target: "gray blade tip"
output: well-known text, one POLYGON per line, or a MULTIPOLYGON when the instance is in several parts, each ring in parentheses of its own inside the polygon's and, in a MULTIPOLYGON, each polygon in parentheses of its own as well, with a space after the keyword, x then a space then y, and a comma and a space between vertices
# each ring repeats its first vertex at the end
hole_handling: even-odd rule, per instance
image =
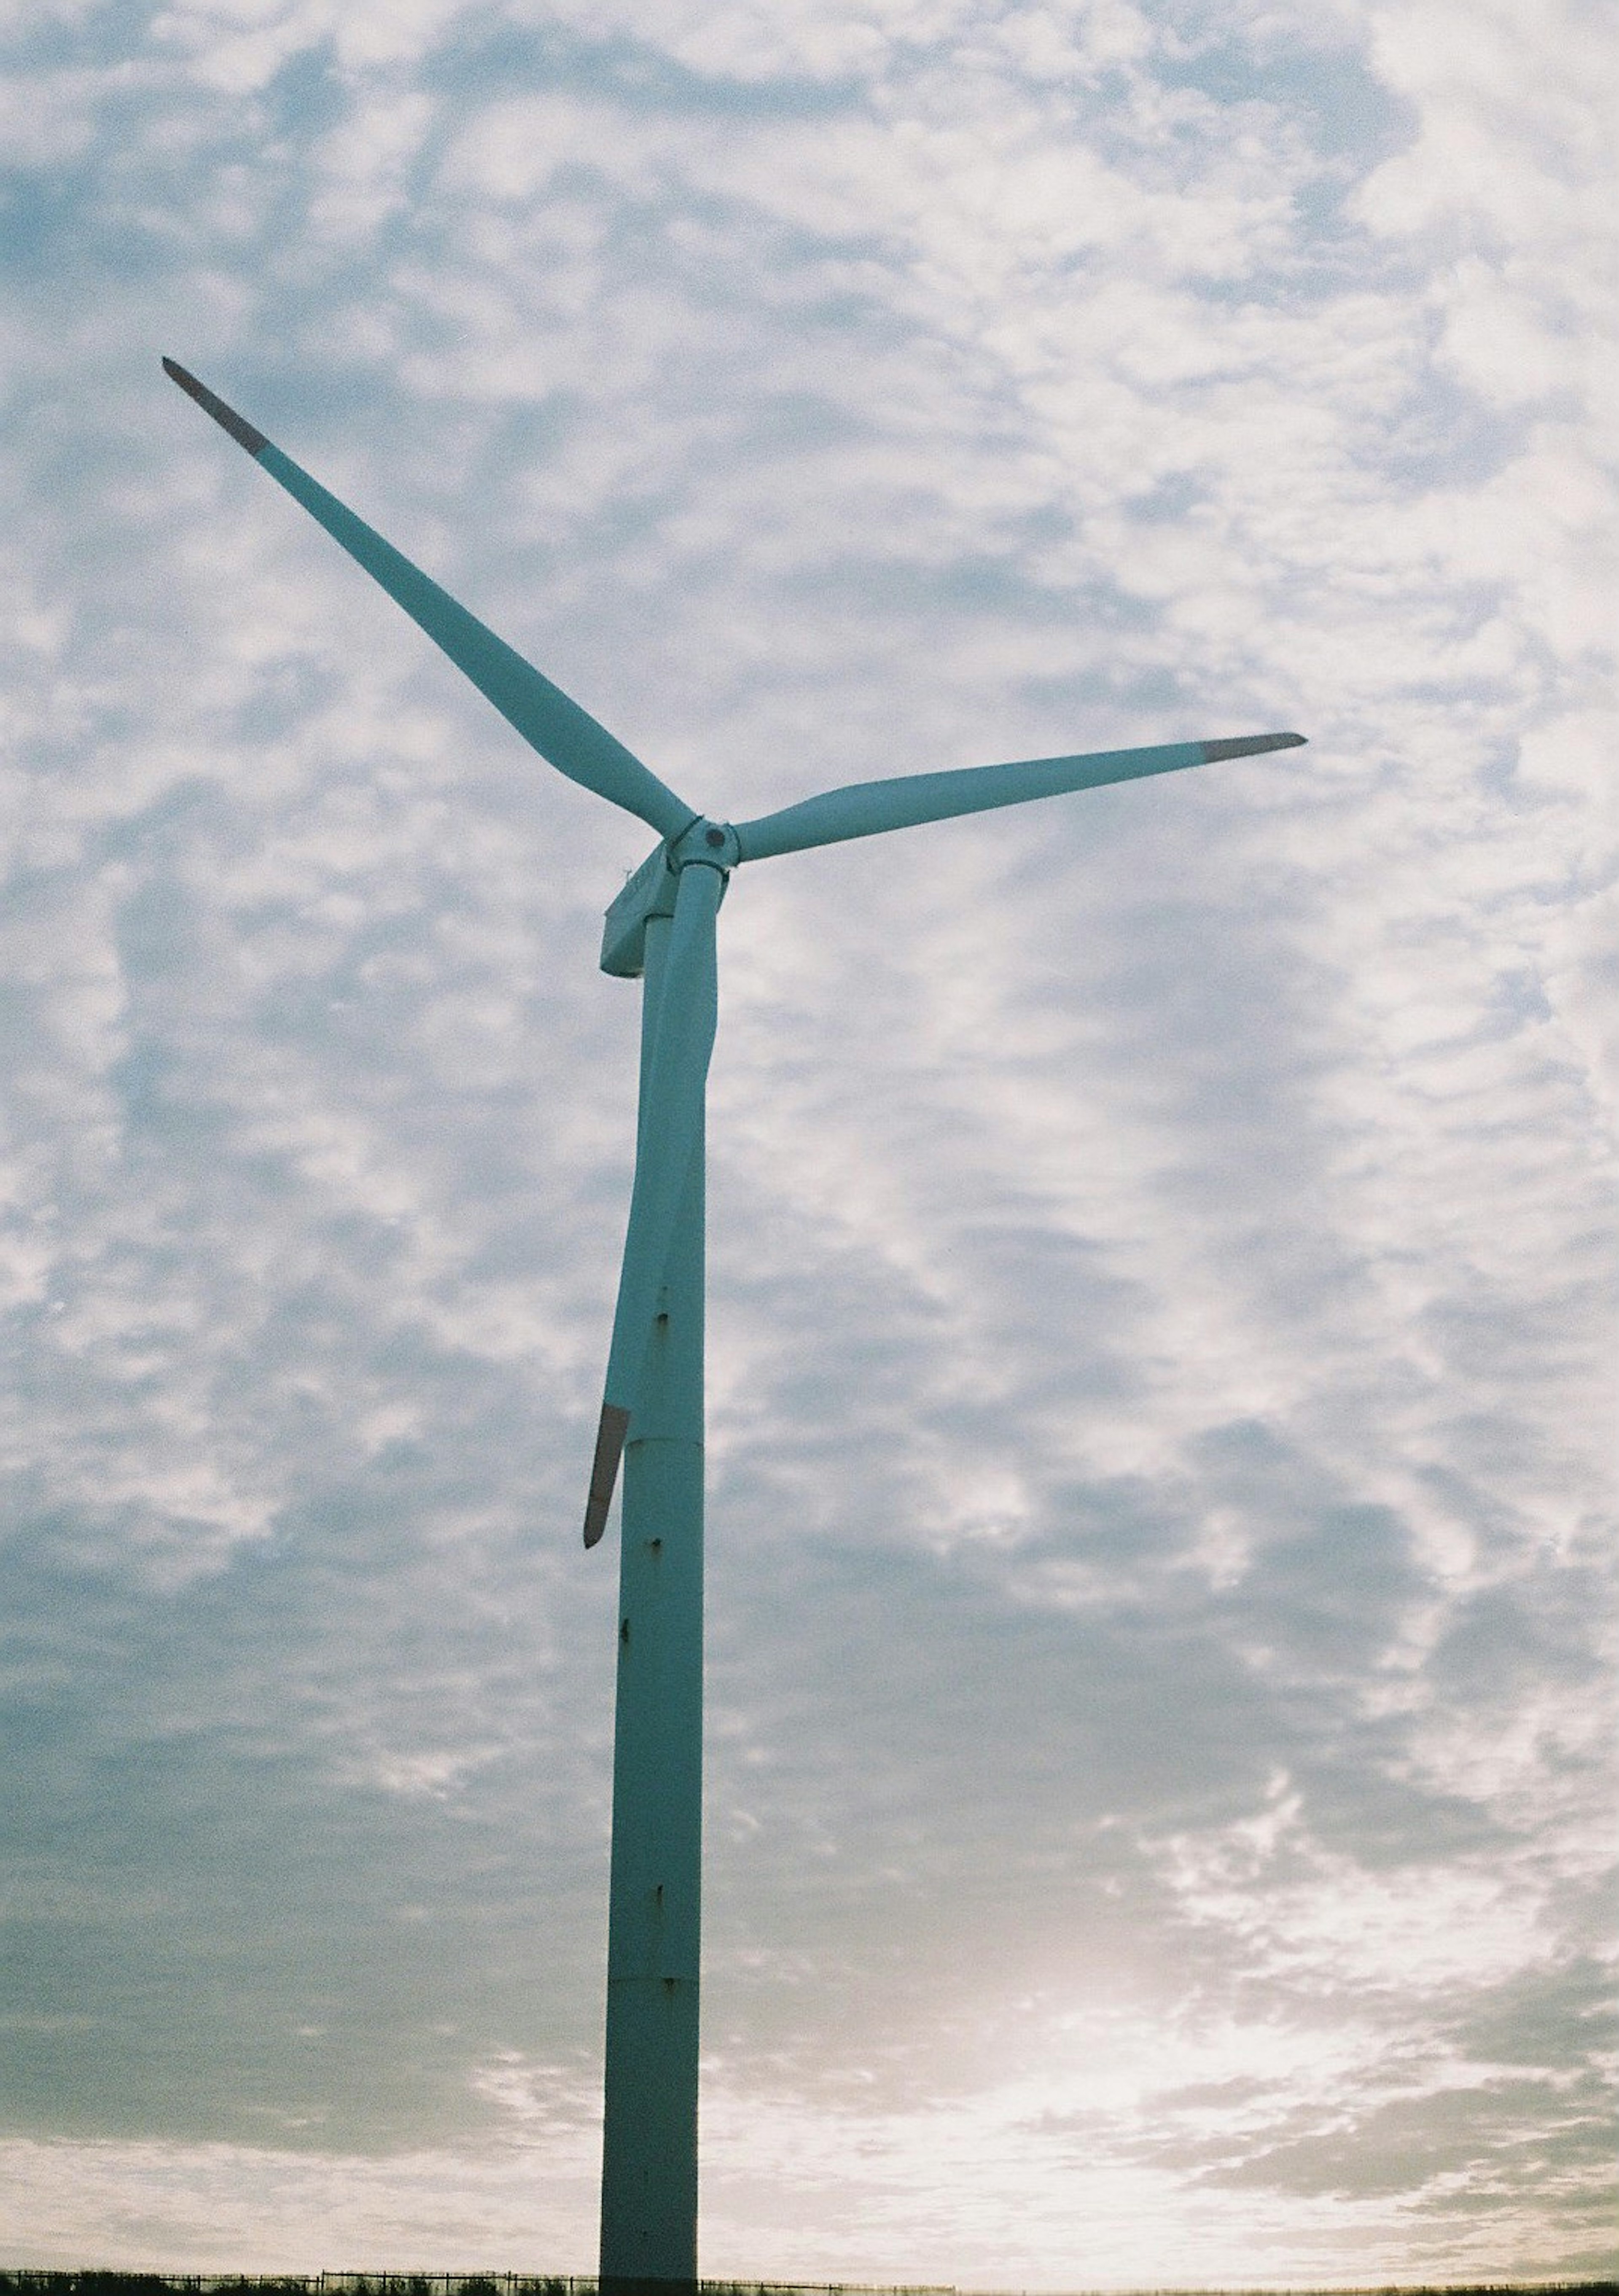
POLYGON ((256 458, 270 442, 265 436, 176 362, 164 355, 160 363, 166 373, 208 413, 234 439, 256 458))
POLYGON ((604 1534, 631 1414, 624 1408, 603 1403, 591 1475, 584 1529, 584 1544, 588 1550, 597 1545, 604 1534))
POLYGON ((1232 758, 1260 754, 1305 744, 1307 737, 1294 732, 1281 732, 1253 736, 1205 741, 1201 744, 1205 764, 1232 758))

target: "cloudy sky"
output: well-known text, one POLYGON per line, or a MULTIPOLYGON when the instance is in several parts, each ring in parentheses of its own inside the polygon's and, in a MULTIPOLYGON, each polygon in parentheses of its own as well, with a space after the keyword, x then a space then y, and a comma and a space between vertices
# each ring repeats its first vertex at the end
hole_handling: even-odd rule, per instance
POLYGON ((707 2272, 1003 2286, 1549 2276, 1612 2269, 1610 1592, 1615 935, 1613 702, 1613 19, 1559 0, 18 0, 4 87, 3 1226, 6 1864, 0 2261, 214 2267, 593 2267, 617 1555, 578 1540, 629 1177, 637 992, 595 971, 600 917, 649 835, 540 763, 299 511, 161 376, 162 352, 191 365, 713 815, 747 817, 836 783, 1031 755, 1298 726, 1310 748, 749 868, 726 903, 711 1114, 709 1718, 703 2246, 707 2272))

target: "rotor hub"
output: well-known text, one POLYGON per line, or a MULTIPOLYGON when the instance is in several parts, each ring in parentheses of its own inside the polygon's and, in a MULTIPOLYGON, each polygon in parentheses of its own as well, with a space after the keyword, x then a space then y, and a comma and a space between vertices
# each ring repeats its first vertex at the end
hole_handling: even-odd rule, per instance
POLYGON ((676 872, 694 863, 729 872, 740 859, 737 832, 730 825, 699 816, 675 838, 671 840, 666 847, 670 865, 676 872))
POLYGON ((672 915, 679 875, 688 865, 715 869, 725 879, 740 858, 736 831, 732 826, 698 816, 674 838, 658 846, 629 879, 606 913, 601 961, 601 970, 618 978, 639 978, 643 971, 645 929, 651 918, 672 915))

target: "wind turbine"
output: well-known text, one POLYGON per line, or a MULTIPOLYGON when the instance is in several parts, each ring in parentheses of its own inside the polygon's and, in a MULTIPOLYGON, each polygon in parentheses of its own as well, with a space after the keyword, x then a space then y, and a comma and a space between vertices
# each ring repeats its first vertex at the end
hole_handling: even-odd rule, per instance
POLYGON ((730 873, 740 865, 887 831, 1302 743, 1289 732, 1009 763, 844 786, 739 825, 713 821, 688 804, 593 718, 182 366, 166 357, 162 366, 393 597, 537 752, 567 776, 643 820, 660 840, 608 909, 600 964, 609 975, 644 979, 637 1145, 627 1232, 584 1524, 586 1548, 601 1539, 622 1461, 624 1479, 612 1812, 600 2267, 604 2296, 667 2296, 696 2285, 698 2065, 701 1778, 705 1090, 717 1016, 716 919, 730 873))

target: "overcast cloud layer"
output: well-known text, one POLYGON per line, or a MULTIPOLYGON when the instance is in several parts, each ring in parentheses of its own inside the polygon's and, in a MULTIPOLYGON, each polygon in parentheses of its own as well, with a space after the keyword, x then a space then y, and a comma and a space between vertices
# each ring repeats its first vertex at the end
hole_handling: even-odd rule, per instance
POLYGON ((637 994, 594 971, 600 914, 648 837, 539 763, 304 516, 160 375, 160 352, 189 364, 713 814, 746 817, 837 782, 1066 750, 1299 726, 1309 749, 744 870, 722 918, 722 1029, 712 1087, 710 1719, 703 2266, 707 2272, 1015 2285, 1472 2277, 1611 2271, 1613 1023, 1615 964, 1613 19, 1560 1, 579 0, 481 7, 428 0, 17 8, 4 104, 4 1313, 7 1720, 3 2261, 172 2267, 593 2266, 616 1553, 577 1543, 630 1168, 637 994))

